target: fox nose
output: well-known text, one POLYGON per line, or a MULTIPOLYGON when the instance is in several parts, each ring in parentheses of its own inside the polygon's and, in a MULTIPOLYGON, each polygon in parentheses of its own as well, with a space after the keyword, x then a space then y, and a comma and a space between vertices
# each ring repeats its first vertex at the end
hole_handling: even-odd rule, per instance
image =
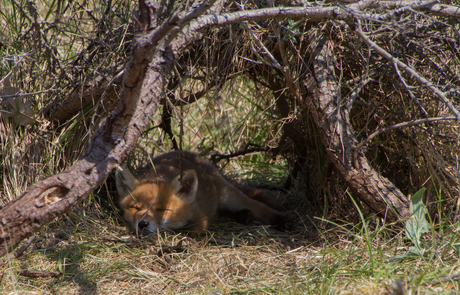
POLYGON ((142 231, 144 228, 148 227, 149 223, 147 221, 143 220, 138 223, 138 228, 142 231))

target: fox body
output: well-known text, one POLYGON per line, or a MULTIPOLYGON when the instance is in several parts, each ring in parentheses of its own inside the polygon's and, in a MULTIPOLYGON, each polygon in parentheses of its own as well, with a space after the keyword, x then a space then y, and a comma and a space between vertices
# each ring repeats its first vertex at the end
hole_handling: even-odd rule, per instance
POLYGON ((152 166, 137 178, 124 166, 122 171, 117 171, 116 180, 120 206, 124 214, 125 220, 129 222, 138 233, 147 234, 162 229, 169 229, 173 230, 182 228, 192 231, 202 231, 207 228, 210 217, 214 216, 219 209, 232 212, 238 212, 241 219, 249 219, 253 217, 262 223, 274 225, 279 229, 286 229, 289 218, 278 210, 282 207, 273 198, 261 190, 245 186, 229 183, 217 168, 195 154, 190 152, 182 152, 182 162, 178 151, 174 151, 155 157, 152 161, 152 166), (183 174, 180 179, 181 161, 183 174))

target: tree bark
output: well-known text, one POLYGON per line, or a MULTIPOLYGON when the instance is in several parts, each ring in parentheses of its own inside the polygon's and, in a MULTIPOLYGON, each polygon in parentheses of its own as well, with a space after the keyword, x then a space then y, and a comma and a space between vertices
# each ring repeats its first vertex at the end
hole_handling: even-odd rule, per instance
POLYGON ((409 201, 396 186, 370 166, 364 154, 359 152, 357 159, 353 158, 354 150, 357 144, 356 134, 349 121, 349 114, 342 101, 340 86, 335 76, 334 57, 331 43, 323 36, 320 40, 316 49, 313 63, 314 75, 307 78, 306 85, 308 92, 306 104, 320 132, 321 138, 329 156, 348 185, 360 199, 376 212, 385 217, 389 221, 396 221, 400 219, 409 217, 409 201), (353 166, 354 160, 358 163, 358 167, 353 166))
POLYGON ((7 254, 23 239, 40 229, 51 220, 62 215, 104 181, 108 174, 121 163, 135 144, 138 138, 158 108, 161 96, 166 83, 166 77, 171 68, 174 55, 173 48, 184 48, 190 43, 197 39, 185 38, 178 39, 174 45, 170 42, 165 42, 166 37, 171 37, 171 31, 180 29, 179 22, 198 16, 206 11, 202 7, 209 7, 209 3, 205 3, 182 18, 174 14, 158 28, 137 38, 134 44, 131 57, 126 68, 122 84, 122 97, 115 110, 104 120, 93 136, 90 144, 83 158, 65 171, 48 178, 30 187, 18 197, 7 204, 0 212, 0 240, 3 245, 0 248, 0 256, 7 254))
MULTIPOLYGON (((122 74, 123 67, 114 65, 112 73, 106 76, 99 75, 88 82, 78 86, 60 102, 54 102, 45 109, 43 111, 43 116, 47 119, 53 122, 57 122, 61 124, 65 123, 83 110, 89 105, 94 104, 98 101, 104 99, 103 95, 110 98, 116 97, 116 87, 122 80, 122 74)), ((110 105, 113 107, 116 101, 112 100, 114 103, 110 105)))

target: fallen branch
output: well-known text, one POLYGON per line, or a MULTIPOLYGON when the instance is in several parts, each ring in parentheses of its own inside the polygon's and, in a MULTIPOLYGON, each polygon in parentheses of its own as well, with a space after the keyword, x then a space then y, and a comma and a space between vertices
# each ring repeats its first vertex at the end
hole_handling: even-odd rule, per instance
POLYGON ((454 273, 454 274, 446 276, 436 280, 433 280, 432 282, 425 284, 427 285, 434 286, 442 283, 458 281, 460 278, 460 271, 458 271, 454 273))
POLYGON ((36 236, 33 236, 29 238, 20 248, 16 249, 14 253, 10 253, 5 257, 0 260, 0 266, 1 266, 6 263, 11 259, 20 257, 27 248, 36 240, 36 236))
POLYGON ((24 269, 17 269, 18 275, 26 277, 35 278, 58 277, 57 276, 63 274, 59 272, 41 271, 31 271, 24 269))

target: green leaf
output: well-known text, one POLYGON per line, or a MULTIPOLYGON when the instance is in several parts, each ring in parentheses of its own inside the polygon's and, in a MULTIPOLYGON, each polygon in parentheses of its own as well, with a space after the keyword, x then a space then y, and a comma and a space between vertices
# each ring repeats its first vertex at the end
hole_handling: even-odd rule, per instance
POLYGON ((430 226, 425 217, 427 213, 426 208, 422 200, 424 193, 426 189, 423 188, 416 193, 415 193, 411 199, 410 210, 411 215, 410 219, 406 221, 405 227, 406 235, 412 242, 415 246, 417 250, 412 250, 411 252, 419 255, 423 255, 424 251, 422 251, 420 243, 420 239, 423 234, 429 231, 430 226))

